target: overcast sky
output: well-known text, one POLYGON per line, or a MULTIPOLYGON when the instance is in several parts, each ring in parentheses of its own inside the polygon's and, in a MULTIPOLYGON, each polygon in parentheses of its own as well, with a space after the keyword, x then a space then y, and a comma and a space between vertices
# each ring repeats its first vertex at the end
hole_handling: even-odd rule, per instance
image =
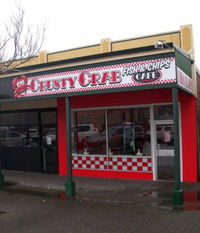
MULTIPOLYGON (((21 0, 21 5, 25 10, 28 22, 38 25, 41 21, 45 21, 48 25, 45 41, 42 49, 51 52, 85 46, 99 43, 102 38, 110 38, 113 40, 118 40, 171 31, 179 30, 180 25, 193 24, 193 29, 195 49, 196 59, 198 67, 200 67, 200 19, 199 15, 200 9, 198 0, 167 0, 163 1, 159 0, 122 0, 120 1, 114 0, 43 0, 21 0)), ((13 12, 15 8, 15 4, 16 0, 6 0, 1 2, 0 15, 0 22, 6 21, 13 12)))

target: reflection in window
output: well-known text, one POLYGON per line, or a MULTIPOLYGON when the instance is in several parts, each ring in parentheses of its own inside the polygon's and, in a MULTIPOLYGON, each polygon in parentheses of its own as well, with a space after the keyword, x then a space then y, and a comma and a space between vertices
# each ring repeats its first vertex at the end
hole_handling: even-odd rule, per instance
POLYGON ((16 147, 39 147, 39 140, 38 127, 33 127, 29 128, 21 126, 3 126, 1 127, 0 128, 0 144, 1 146, 16 147))
POLYGON ((149 121, 150 117, 149 112, 149 108, 137 108, 133 109, 108 110, 108 137, 109 155, 136 155, 140 156, 145 155, 150 155, 150 126, 149 121))
POLYGON ((173 112, 172 105, 160 105, 158 106, 154 106, 154 120, 172 120, 173 118, 173 112))
POLYGON ((43 143, 45 143, 45 145, 52 146, 54 147, 55 150, 56 148, 55 149, 56 145, 56 127, 50 126, 52 127, 44 126, 43 125, 42 130, 43 143))
POLYGON ((150 117, 149 108, 135 108, 131 109, 122 109, 108 110, 106 113, 104 110, 73 112, 72 122, 72 143, 73 153, 84 154, 97 154, 120 155, 126 155, 149 156, 151 155, 150 150, 151 150, 150 141, 150 122, 149 124, 150 117), (107 119, 107 122, 104 120, 107 119))
POLYGON ((157 125, 156 127, 156 131, 157 147, 160 149, 173 149, 174 147, 174 134, 173 125, 171 124, 164 124, 162 125, 157 125))
POLYGON ((105 154, 106 152, 106 143, 105 122, 105 115, 103 110, 100 110, 96 111, 83 111, 74 113, 73 117, 72 132, 72 143, 73 153, 90 154, 105 154))

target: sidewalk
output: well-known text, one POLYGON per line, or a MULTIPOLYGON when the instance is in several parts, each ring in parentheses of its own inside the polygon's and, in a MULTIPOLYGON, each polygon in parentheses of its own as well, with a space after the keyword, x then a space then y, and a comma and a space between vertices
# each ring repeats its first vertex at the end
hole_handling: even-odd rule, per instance
POLYGON ((77 194, 76 199, 67 199, 64 194, 64 183, 67 177, 55 175, 9 171, 2 171, 5 176, 6 185, 0 192, 0 231, 4 233, 61 233, 65 232, 72 233, 108 233, 112 232, 121 233, 137 233, 141 232, 148 233, 175 233, 179 232, 186 233, 199 233, 200 225, 199 221, 200 217, 198 198, 198 192, 200 189, 200 184, 183 184, 185 202, 183 207, 176 209, 172 208, 170 202, 173 186, 173 182, 158 182, 115 179, 110 179, 79 177, 74 178, 77 188, 77 194))
MULTIPOLYGON (((172 208, 171 201, 173 186, 173 182, 160 182, 135 180, 103 178, 81 177, 73 177, 76 184, 76 200, 80 201, 118 203, 128 203, 139 206, 141 205, 156 206, 162 206, 168 208, 172 208)), ((66 176, 61 176, 49 174, 29 173, 3 170, 2 172, 4 175, 6 184, 4 188, 9 191, 21 192, 25 191, 31 194, 36 193, 41 193, 47 196, 51 194, 59 195, 64 198, 64 184, 66 180, 66 176)), ((184 198, 185 202, 196 205, 198 202, 198 198, 200 190, 200 183, 183 183, 182 188, 184 192, 184 198)))

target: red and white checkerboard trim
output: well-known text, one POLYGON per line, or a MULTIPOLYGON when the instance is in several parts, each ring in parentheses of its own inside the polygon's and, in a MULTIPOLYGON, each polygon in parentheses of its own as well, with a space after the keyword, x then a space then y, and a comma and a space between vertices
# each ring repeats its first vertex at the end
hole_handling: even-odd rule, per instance
POLYGON ((108 170, 123 171, 144 172, 152 172, 152 161, 151 157, 147 157, 127 156, 113 156, 108 158, 107 156, 96 156, 90 155, 92 156, 86 155, 88 156, 82 155, 73 155, 72 164, 73 168, 76 169, 82 169, 103 170, 108 170))
POLYGON ((108 168, 108 161, 106 156, 85 156, 79 155, 81 156, 73 156, 72 163, 73 168, 76 169, 97 169, 104 170, 108 168))

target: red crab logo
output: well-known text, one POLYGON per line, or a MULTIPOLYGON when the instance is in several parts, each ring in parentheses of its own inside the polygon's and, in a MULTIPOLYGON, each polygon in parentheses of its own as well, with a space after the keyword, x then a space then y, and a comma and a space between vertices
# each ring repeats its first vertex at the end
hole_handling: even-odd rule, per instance
POLYGON ((17 98, 26 94, 27 89, 28 85, 27 84, 27 77, 23 75, 22 74, 20 78, 18 77, 14 78, 12 81, 12 85, 14 92, 14 97, 17 98))

